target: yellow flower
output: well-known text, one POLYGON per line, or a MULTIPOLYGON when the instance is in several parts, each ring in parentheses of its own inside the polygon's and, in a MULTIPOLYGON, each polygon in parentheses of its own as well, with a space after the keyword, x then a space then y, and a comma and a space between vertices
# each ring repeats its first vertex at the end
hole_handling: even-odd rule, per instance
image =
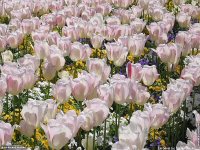
POLYGON ((162 139, 160 142, 161 146, 165 147, 166 144, 164 140, 162 139))

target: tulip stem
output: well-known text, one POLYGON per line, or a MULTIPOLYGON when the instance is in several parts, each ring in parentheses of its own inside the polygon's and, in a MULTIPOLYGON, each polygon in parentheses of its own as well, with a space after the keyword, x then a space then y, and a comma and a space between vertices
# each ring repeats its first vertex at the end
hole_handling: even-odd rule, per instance
POLYGON ((17 101, 17 96, 14 95, 13 98, 13 117, 12 115, 13 119, 13 124, 15 124, 15 108, 16 110, 15 105, 17 104, 15 104, 17 101))
POLYGON ((116 137, 118 137, 118 124, 117 126, 118 120, 117 122, 118 116, 117 117, 118 109, 118 104, 116 103, 115 107, 116 105, 116 116, 115 120, 116 130, 116 137))
POLYGON ((27 100, 26 98, 27 102, 29 98, 29 90, 27 89, 26 94, 26 96, 27 100))
MULTIPOLYGON (((183 129, 185 132, 186 125, 186 99, 184 102, 184 116, 183 125, 183 129)), ((184 131, 183 134, 183 140, 185 137, 185 133, 184 131)))
POLYGON ((39 65, 40 73, 40 82, 42 78, 42 64, 43 60, 41 58, 40 63, 40 67, 39 65))
POLYGON ((49 99, 50 89, 50 81, 48 82, 47 93, 47 99, 49 99))
POLYGON ((6 93, 6 114, 8 114, 9 108, 8 95, 7 91, 6 93))
POLYGON ((175 143, 174 139, 175 141, 174 136, 174 120, 175 118, 173 114, 172 121, 172 128, 173 126, 172 131, 173 129, 172 136, 172 147, 176 146, 175 145, 175 143))
POLYGON ((33 134, 34 138, 33 136, 34 140, 34 148, 35 148, 37 144, 36 137, 36 129, 34 129, 34 136, 33 134))
POLYGON ((107 119, 105 119, 104 124, 104 137, 103 146, 103 150, 107 149, 106 148, 106 123, 107 119))
POLYGON ((86 143, 86 150, 88 150, 88 141, 89 131, 87 132, 86 143))
POLYGON ((95 150, 95 129, 94 127, 93 136, 93 150, 95 150))

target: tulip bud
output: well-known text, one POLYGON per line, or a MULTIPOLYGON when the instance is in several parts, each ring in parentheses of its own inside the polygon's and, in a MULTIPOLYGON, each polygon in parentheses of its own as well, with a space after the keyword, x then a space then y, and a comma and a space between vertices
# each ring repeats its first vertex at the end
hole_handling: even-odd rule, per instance
POLYGON ((116 66, 122 66, 126 60, 126 59, 128 52, 127 48, 122 46, 121 44, 117 43, 108 43, 110 44, 106 44, 107 56, 110 61, 113 61, 116 66))
POLYGON ((36 129, 40 124, 40 123, 44 121, 45 113, 46 115, 48 105, 47 104, 45 101, 33 100, 29 100, 23 107, 21 113, 22 117, 26 123, 35 127, 36 129))
POLYGON ((56 100, 60 103, 62 104, 63 103, 67 101, 68 101, 69 98, 71 94, 72 90, 71 84, 70 80, 64 79, 60 79, 60 81, 59 79, 53 87, 53 95, 56 100))
POLYGON ((41 59, 42 59, 46 58, 49 54, 50 53, 49 50, 49 46, 47 42, 43 41, 35 41, 34 46, 34 50, 36 54, 36 56, 40 58, 41 59))
POLYGON ((72 94, 76 100, 81 101, 85 100, 87 96, 89 91, 89 87, 88 83, 86 79, 82 77, 78 78, 76 78, 72 80, 72 94))
POLYGON ((23 85, 23 81, 21 75, 20 73, 20 75, 16 74, 12 74, 14 75, 8 75, 7 78, 7 92, 13 95, 18 95, 21 91, 22 93, 23 87, 24 89, 23 85))
POLYGON ((105 61, 105 60, 100 59, 96 58, 90 58, 86 63, 87 68, 90 73, 95 73, 100 79, 103 83, 106 82, 110 74, 111 69, 110 66, 107 65, 105 61))
POLYGON ((104 40, 103 36, 99 35, 93 35, 91 39, 91 43, 94 48, 97 49, 101 48, 103 40, 104 40))
POLYGON ((158 79, 159 75, 158 73, 155 65, 151 66, 144 65, 142 71, 142 80, 145 85, 151 85, 156 81, 154 80, 158 79))
POLYGON ((2 145, 7 145, 9 141, 9 143, 10 143, 12 139, 12 136, 14 131, 10 123, 6 123, 2 121, 0 121, 0 132, 1 130, 0 143, 2 145))

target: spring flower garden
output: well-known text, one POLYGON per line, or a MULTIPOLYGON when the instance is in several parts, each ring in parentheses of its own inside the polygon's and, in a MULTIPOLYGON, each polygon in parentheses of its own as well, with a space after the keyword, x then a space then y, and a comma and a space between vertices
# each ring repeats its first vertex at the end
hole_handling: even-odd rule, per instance
POLYGON ((16 149, 55 150, 154 150, 160 149, 200 150, 200 22, 200 0, 189 0, 0 0, 0 87, 0 149, 8 149, 12 147, 16 149))

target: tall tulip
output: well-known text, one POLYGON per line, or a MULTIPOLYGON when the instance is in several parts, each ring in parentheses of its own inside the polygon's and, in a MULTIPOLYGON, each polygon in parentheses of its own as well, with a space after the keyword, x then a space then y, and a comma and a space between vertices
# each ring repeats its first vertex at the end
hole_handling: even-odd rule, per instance
POLYGON ((8 144, 9 141, 10 143, 12 139, 13 131, 14 131, 11 125, 11 124, 3 122, 4 121, 0 121, 0 136, 1 134, 0 139, 0 146, 8 144))
POLYGON ((27 123, 30 125, 34 126, 36 129, 40 124, 40 123, 44 121, 44 118, 47 111, 48 106, 46 102, 45 101, 33 100, 29 100, 23 107, 21 113, 22 117, 25 121, 27 123))
POLYGON ((68 100, 70 96, 72 91, 71 82, 70 80, 64 79, 60 79, 60 81, 59 79, 53 87, 53 95, 56 100, 60 103, 62 104, 63 103, 67 101, 68 101, 68 100))

